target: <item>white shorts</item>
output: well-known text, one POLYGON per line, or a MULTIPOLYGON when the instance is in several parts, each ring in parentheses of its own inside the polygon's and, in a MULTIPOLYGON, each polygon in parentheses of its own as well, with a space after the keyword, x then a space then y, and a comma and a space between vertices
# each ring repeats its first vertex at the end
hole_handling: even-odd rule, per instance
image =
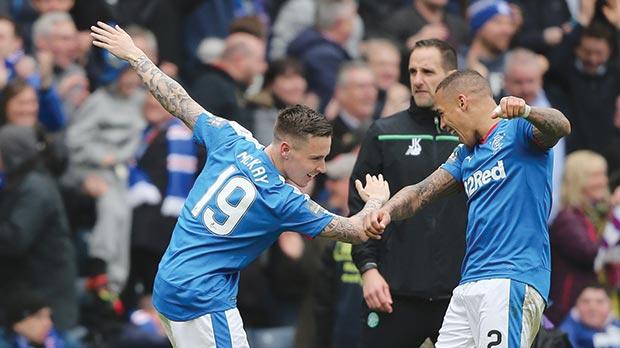
POLYGON ((210 313, 192 320, 181 322, 172 321, 160 314, 164 330, 174 348, 249 348, 241 317, 237 308, 233 308, 226 311, 210 313))
POLYGON ((530 347, 539 329, 545 306, 544 300, 535 289, 526 284, 508 279, 490 279, 477 281, 459 285, 454 291, 441 328, 436 348, 462 348, 478 347, 482 348, 503 347, 513 348, 530 347))

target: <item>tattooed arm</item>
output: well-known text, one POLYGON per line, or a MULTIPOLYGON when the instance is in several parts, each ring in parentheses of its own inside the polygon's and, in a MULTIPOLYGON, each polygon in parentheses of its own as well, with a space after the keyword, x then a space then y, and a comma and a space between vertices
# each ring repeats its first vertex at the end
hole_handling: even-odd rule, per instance
POLYGON ((379 239, 364 232, 364 217, 370 212, 379 209, 383 203, 380 199, 369 199, 363 209, 355 215, 349 218, 337 216, 324 228, 320 235, 332 239, 353 244, 359 244, 366 241, 369 237, 379 239))
POLYGON ((558 110, 550 108, 529 107, 522 98, 508 96, 502 98, 499 105, 494 111, 493 118, 501 117, 509 119, 523 117, 534 126, 533 133, 533 139, 536 144, 547 149, 553 147, 561 138, 571 133, 571 125, 567 118, 558 110), (525 110, 530 108, 529 115, 525 110))
POLYGON ((321 236, 349 243, 356 244, 362 243, 370 238, 376 239, 380 239, 379 233, 369 233, 364 230, 364 219, 366 215, 378 209, 389 199, 390 193, 388 183, 383 178, 381 174, 377 177, 366 174, 366 186, 362 187, 362 183, 358 180, 354 181, 361 198, 366 201, 364 208, 355 215, 349 218, 337 216, 322 230, 321 236))
POLYGON ((551 108, 532 108, 527 120, 534 126, 533 133, 533 137, 535 142, 542 147, 547 149, 553 147, 561 138, 571 133, 571 125, 567 118, 558 110, 551 108))
POLYGON ((197 117, 205 111, 202 107, 191 98, 178 82, 163 73, 133 42, 130 36, 122 29, 118 26, 112 27, 102 22, 98 22, 98 26, 91 26, 91 35, 94 39, 93 44, 98 47, 105 48, 117 57, 127 61, 138 74, 153 95, 167 111, 181 120, 191 129, 193 130, 197 117))
POLYGON ((403 188, 397 193, 380 209, 367 214, 364 223, 364 228, 367 234, 370 233, 374 234, 381 233, 392 220, 402 220, 412 216, 419 210, 434 200, 441 197, 447 196, 460 191, 462 187, 452 176, 449 172, 444 169, 440 168, 434 172, 422 181, 414 185, 410 185, 403 188))

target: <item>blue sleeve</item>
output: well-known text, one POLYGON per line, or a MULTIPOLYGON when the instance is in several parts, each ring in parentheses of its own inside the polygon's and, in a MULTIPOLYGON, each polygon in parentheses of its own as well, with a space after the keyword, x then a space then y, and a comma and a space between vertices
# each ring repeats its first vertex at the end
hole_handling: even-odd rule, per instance
POLYGON ((63 128, 66 123, 66 118, 61 101, 54 88, 50 88, 48 89, 38 91, 39 109, 38 117, 40 122, 43 124, 48 131, 57 131, 63 128))
POLYGON ((520 146, 529 150, 548 151, 548 149, 538 144, 533 136, 533 132, 534 126, 524 118, 518 118, 510 121, 512 126, 515 127, 515 140, 520 146))
POLYGON ((258 147, 263 147, 253 137, 251 132, 241 126, 236 122, 217 117, 207 111, 199 116, 194 127, 193 139, 197 143, 204 146, 208 150, 213 151, 222 145, 242 138, 253 143, 258 147))
POLYGON ((302 193, 295 188, 289 186, 290 191, 283 203, 283 208, 281 212, 281 219, 280 224, 283 231, 292 231, 313 237, 317 236, 334 218, 335 216, 310 199, 309 196, 302 193))
POLYGON ((462 182, 462 175, 461 168, 463 157, 464 145, 460 143, 453 151, 453 152, 445 162, 439 167, 449 172, 457 182, 462 182))

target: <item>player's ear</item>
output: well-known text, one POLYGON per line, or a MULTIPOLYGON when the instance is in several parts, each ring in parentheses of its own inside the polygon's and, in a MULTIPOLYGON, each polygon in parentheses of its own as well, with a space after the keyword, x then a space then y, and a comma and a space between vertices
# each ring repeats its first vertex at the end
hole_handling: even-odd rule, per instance
POLYGON ((468 97, 463 94, 459 94, 457 97, 457 105, 460 109, 464 111, 467 109, 468 103, 468 97))
POLYGON ((286 160, 288 160, 290 153, 291 149, 291 145, 285 140, 286 141, 282 141, 280 145, 280 153, 282 158, 286 160))

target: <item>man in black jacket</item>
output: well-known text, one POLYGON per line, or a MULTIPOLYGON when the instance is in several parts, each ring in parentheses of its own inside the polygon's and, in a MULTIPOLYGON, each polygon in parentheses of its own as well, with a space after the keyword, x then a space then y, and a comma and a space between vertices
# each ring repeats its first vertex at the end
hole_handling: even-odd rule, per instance
MULTIPOLYGON (((364 243, 353 248, 353 260, 362 274, 363 289, 365 304, 362 344, 366 347, 418 347, 427 337, 436 340, 453 289, 458 284, 461 264, 465 247, 466 208, 464 195, 460 194, 431 204, 413 218, 389 226, 382 240, 364 243)), ((405 186, 419 182, 431 173, 447 159, 458 142, 457 137, 440 133, 438 116, 432 111, 435 88, 441 80, 457 68, 456 53, 450 45, 440 40, 433 39, 417 41, 409 58, 412 99, 410 108, 389 117, 377 120, 371 127, 366 135, 351 178, 351 183, 369 173, 374 175, 382 173, 389 183, 391 192, 396 192, 405 186)), ((350 185, 349 206, 352 214, 357 212, 363 207, 363 201, 350 185)))

